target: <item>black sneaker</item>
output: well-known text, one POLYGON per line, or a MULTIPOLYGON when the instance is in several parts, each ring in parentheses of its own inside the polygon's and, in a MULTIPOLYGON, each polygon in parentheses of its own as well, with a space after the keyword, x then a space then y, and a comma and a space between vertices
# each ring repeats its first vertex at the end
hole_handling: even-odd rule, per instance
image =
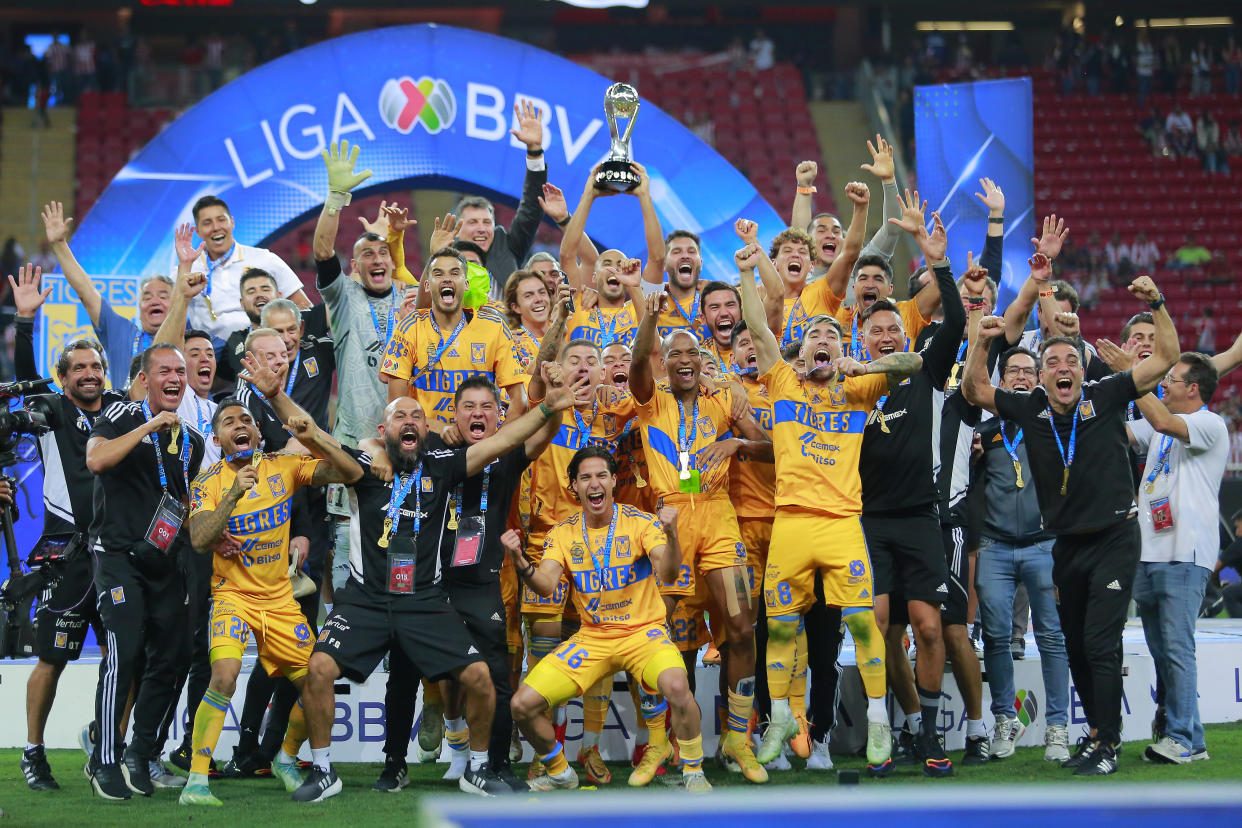
POLYGON ((918 739, 918 753, 922 758, 924 775, 935 778, 940 778, 953 776, 954 772, 952 763, 947 756, 939 737, 925 733, 921 733, 918 739))
POLYGON ((987 736, 967 737, 962 761, 962 765, 978 765, 987 764, 990 759, 990 744, 987 736))
POLYGON ((519 793, 526 793, 530 791, 528 783, 514 774, 509 764, 507 763, 495 769, 496 775, 509 787, 512 792, 519 793))
POLYGON ((234 779, 243 778, 255 778, 261 776, 270 776, 270 761, 265 763, 257 750, 252 752, 239 754, 235 749, 233 758, 226 764, 221 774, 224 778, 234 779))
POLYGON ((169 763, 183 771, 189 773, 191 765, 191 745, 183 743, 176 750, 169 753, 168 758, 169 763))
POLYGON ((1075 769, 1074 775, 1088 776, 1097 775, 1109 775, 1117 772, 1118 766, 1118 754, 1113 746, 1100 743, 1091 753, 1089 758, 1085 758, 1075 769))
POLYGON ((151 797, 155 791, 150 776, 148 761, 131 750, 126 750, 121 765, 122 774, 125 782, 132 791, 147 797, 151 797))
POLYGON ((409 780, 407 764, 404 758, 396 757, 386 757, 384 769, 372 788, 377 791, 384 792, 398 792, 409 784, 409 780))
POLYGON ((88 765, 92 788, 98 796, 104 799, 117 801, 128 800, 132 797, 132 792, 122 774, 121 765, 117 763, 101 764, 92 760, 88 765))
POLYGON ((58 790, 60 787, 54 778, 46 758, 45 750, 43 745, 39 745, 23 751, 20 767, 30 789, 35 791, 52 790, 58 790))
POLYGON ((303 784, 292 795, 293 801, 302 802, 318 802, 339 794, 343 786, 341 781, 333 769, 325 771, 314 765, 303 784))
POLYGON ((916 754, 915 735, 904 728, 895 736, 892 758, 896 764, 906 766, 919 764, 921 760, 916 754))
POLYGON ((1082 764, 1089 759, 1097 744, 1091 740, 1090 736, 1084 735, 1078 740, 1075 752, 1070 758, 1061 763, 1061 767, 1065 768, 1076 769, 1082 764))
POLYGON ((464 792, 486 797, 490 797, 512 793, 512 789, 491 769, 489 763, 484 762, 477 768, 473 768, 468 764, 467 769, 459 780, 459 789, 464 792))

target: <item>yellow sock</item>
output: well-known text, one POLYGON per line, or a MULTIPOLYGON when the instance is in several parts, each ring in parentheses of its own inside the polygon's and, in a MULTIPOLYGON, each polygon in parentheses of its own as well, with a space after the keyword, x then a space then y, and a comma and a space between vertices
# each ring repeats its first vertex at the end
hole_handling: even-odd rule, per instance
POLYGON ((860 609, 853 611, 847 610, 844 618, 855 642, 855 658, 868 698, 881 698, 886 694, 885 656, 885 643, 876 623, 874 613, 871 609, 860 609))
POLYGON ((770 698, 774 700, 789 698, 797 647, 797 632, 800 619, 797 615, 768 616, 768 641, 766 651, 768 685, 770 698))
POLYGON ((792 712, 805 718, 806 714, 806 700, 808 649, 805 631, 805 623, 803 619, 799 624, 798 631, 795 641, 796 648, 793 663, 793 670, 789 693, 789 699, 792 712))
POLYGON ((205 693, 195 714, 193 729, 192 744, 191 772, 205 774, 209 772, 213 753, 223 728, 226 713, 229 706, 229 698, 209 688, 205 693))
POLYGON ((553 776, 564 772, 568 767, 568 763, 564 753, 563 746, 558 742, 553 751, 540 758, 547 774, 553 776))
POLYGON ((717 698, 717 714, 719 722, 719 732, 722 736, 728 734, 729 730, 729 711, 728 700, 717 698))
POLYGON ((647 725, 645 720, 641 714, 641 702, 638 687, 638 681, 633 676, 629 676, 627 682, 634 709, 638 714, 636 717, 637 730, 647 731, 647 725))
POLYGON ((745 734, 753 711, 754 703, 753 691, 754 683, 753 678, 741 681, 738 685, 741 691, 730 689, 728 693, 728 731, 734 733, 745 734))
POLYGON ((296 757, 307 738, 307 729, 303 707, 300 698, 290 712, 289 720, 285 737, 282 744, 282 749, 286 754, 296 757))
POLYGON ((422 681, 423 691, 423 708, 430 706, 443 708, 444 704, 438 682, 430 681, 425 679, 422 681))
POLYGON ((701 770, 703 758, 702 739, 701 734, 691 739, 679 739, 680 753, 684 772, 701 770))
POLYGON ((612 675, 608 675, 601 679, 584 693, 582 699, 582 708, 583 728, 584 732, 598 734, 602 733, 606 719, 611 696, 612 675))
POLYGON ((450 731, 446 730, 445 737, 451 749, 456 750, 466 750, 469 745, 469 729, 450 731))
POLYGON ((656 695, 643 693, 642 698, 641 715, 645 719, 649 735, 649 741, 652 746, 662 747, 668 744, 668 735, 666 727, 667 701, 656 695))

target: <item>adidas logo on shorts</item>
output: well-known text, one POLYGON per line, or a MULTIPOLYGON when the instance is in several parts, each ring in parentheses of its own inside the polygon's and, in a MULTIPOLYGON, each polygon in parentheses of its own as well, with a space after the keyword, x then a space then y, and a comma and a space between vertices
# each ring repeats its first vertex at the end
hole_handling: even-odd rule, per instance
POLYGON ((471 645, 468 649, 467 654, 479 654, 479 652, 475 646, 471 645))
POLYGON ((503 621, 505 619, 502 619, 498 612, 494 612, 492 615, 490 620, 494 621, 499 622, 503 621))
POLYGON ((947 586, 944 582, 937 587, 936 592, 941 593, 947 594, 948 592, 947 586))
POLYGON ((1106 589, 1117 591, 1121 591, 1121 586, 1118 580, 1114 580, 1107 584, 1106 589))

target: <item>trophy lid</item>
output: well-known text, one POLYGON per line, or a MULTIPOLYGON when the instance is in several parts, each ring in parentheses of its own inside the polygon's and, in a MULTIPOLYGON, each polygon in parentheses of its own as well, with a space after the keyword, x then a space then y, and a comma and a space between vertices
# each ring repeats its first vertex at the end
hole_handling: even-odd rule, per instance
POLYGON ((639 98, 636 88, 626 83, 614 83, 605 91, 605 107, 606 111, 621 117, 632 117, 639 105, 639 98))

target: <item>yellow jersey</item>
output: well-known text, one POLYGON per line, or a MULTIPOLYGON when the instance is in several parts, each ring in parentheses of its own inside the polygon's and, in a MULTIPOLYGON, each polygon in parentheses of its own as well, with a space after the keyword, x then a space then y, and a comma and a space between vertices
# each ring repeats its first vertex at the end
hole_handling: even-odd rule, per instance
POLYGON ((531 465, 530 515, 531 531, 536 534, 544 534, 554 525, 566 519, 581 507, 568 488, 567 469, 570 461, 579 448, 589 445, 599 445, 616 455, 619 438, 635 414, 634 400, 630 394, 609 386, 602 386, 596 396, 596 401, 590 410, 583 412, 576 408, 565 412, 560 427, 550 443, 531 465))
MULTIPOLYGON (((738 518, 772 518, 775 507, 776 468, 774 463, 746 459, 735 455, 730 481, 730 495, 738 518)), ((747 376, 739 376, 739 380, 746 390, 754 416, 760 428, 771 437, 773 424, 773 406, 765 385, 747 376)))
POLYGON ((571 315, 567 323, 568 334, 566 342, 578 339, 586 339, 597 345, 602 349, 612 344, 620 343, 628 346, 632 344, 639 321, 632 303, 628 301, 620 308, 604 308, 598 307, 587 310, 578 310, 571 315))
POLYGON ((618 439, 617 448, 614 455, 618 462, 617 484, 614 497, 617 502, 630 505, 649 512, 656 508, 656 500, 651 486, 648 482, 648 473, 646 457, 641 440, 641 432, 636 419, 631 419, 626 425, 618 439), (643 485, 637 485, 641 479, 643 485))
POLYGON ((536 359, 540 346, 540 342, 533 332, 523 326, 519 326, 517 329, 509 328, 513 341, 514 352, 519 365, 524 373, 528 375, 536 359))
MULTIPOLYGON (((213 555, 212 590, 243 593, 252 606, 274 606, 292 600, 288 553, 293 494, 301 487, 310 485, 320 460, 308 456, 288 453, 263 454, 258 466, 258 482, 235 506, 228 520, 226 531, 242 542, 241 554, 229 558, 213 555)), ((190 514, 215 511, 234 482, 237 473, 221 459, 201 473, 192 483, 190 514)))
POLYGON ((731 436, 732 419, 731 415, 732 393, 727 387, 705 392, 701 388, 694 402, 681 406, 666 385, 658 382, 649 401, 637 404, 637 417, 645 450, 649 483, 656 499, 680 492, 679 462, 683 445, 689 454, 689 468, 700 472, 699 492, 709 497, 728 498, 729 476, 728 463, 718 463, 706 468, 699 467, 697 453, 717 441, 731 436))
POLYGON ((512 335, 504 321, 491 307, 483 306, 473 316, 466 314, 461 325, 453 330, 440 330, 429 308, 420 310, 406 317, 389 340, 380 372, 411 382, 410 395, 419 401, 429 422, 453 423, 453 395, 462 381, 473 375, 484 375, 502 389, 523 382, 524 375, 515 350, 512 335))
POLYGON ((822 388, 805 385, 787 363, 779 361, 763 376, 773 408, 773 435, 776 477, 776 507, 797 507, 836 517, 854 516, 861 513, 861 481, 858 465, 867 417, 879 399, 887 393, 887 378, 882 373, 847 379, 822 388))
POLYGON ((701 343, 702 347, 714 355, 719 363, 719 375, 723 377, 736 374, 736 367, 733 363, 733 355, 731 347, 723 347, 718 344, 714 336, 710 336, 701 343))
POLYGON ((586 530, 583 511, 579 510, 550 530, 544 541, 543 560, 554 560, 561 564, 569 581, 572 599, 582 621, 582 627, 617 632, 630 632, 665 622, 665 608, 656 583, 650 553, 668 542, 662 526, 654 515, 627 505, 616 505, 612 545, 610 550, 605 550, 610 527, 586 530))
POLYGON ((688 304, 681 304, 669 293, 668 298, 668 309, 657 316, 657 325, 658 335, 662 339, 672 332, 678 330, 688 330, 698 338, 702 345, 709 337, 701 307, 701 294, 697 289, 688 304))

